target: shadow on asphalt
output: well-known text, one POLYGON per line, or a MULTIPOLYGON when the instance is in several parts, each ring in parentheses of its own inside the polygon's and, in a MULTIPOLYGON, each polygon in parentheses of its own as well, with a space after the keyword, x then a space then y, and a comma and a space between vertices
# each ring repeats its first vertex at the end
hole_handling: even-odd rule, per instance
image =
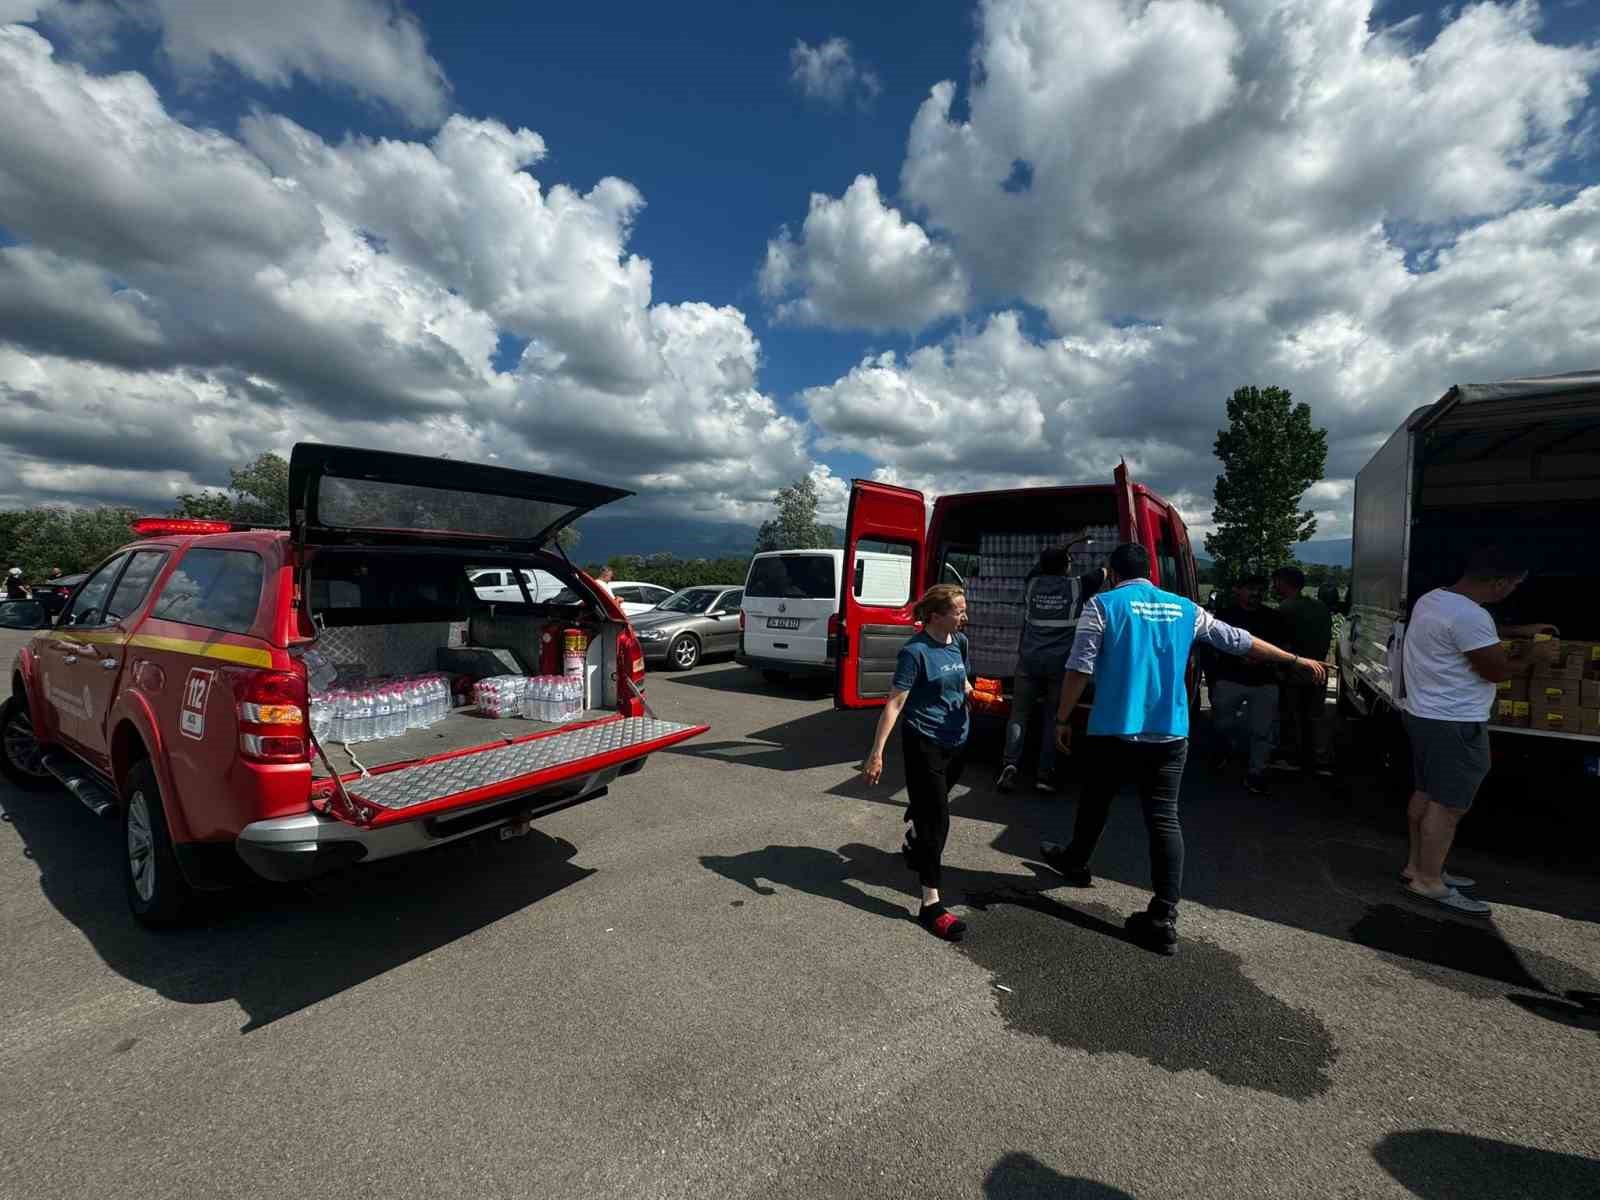
POLYGON ((1136 1200, 1130 1193, 1086 1178, 1064 1176, 1027 1153, 1013 1152, 1002 1157, 989 1171, 984 1180, 984 1200, 1136 1200))
MULTIPOLYGON (((1600 983, 1578 968, 1507 941, 1495 924, 1435 913, 1399 895, 1397 874, 1405 856, 1404 787, 1371 762, 1367 774, 1324 780, 1277 775, 1271 796, 1251 796, 1235 776, 1218 776, 1206 767, 1210 720, 1202 717, 1184 784, 1183 809, 1187 847, 1184 892, 1186 899, 1368 947, 1432 981, 1487 998, 1514 988, 1547 1001, 1569 991, 1600 991, 1600 983)), ((1504 833, 1508 820, 1527 827, 1526 810, 1491 795, 1463 825, 1481 824, 1478 839, 1464 838, 1452 866, 1479 878, 1482 898, 1600 923, 1600 892, 1592 885, 1594 844, 1577 847, 1547 826, 1534 841, 1504 833)), ((684 743, 670 752, 783 772, 857 764, 867 749, 874 715, 825 709, 758 730, 738 741, 684 743)), ((1025 788, 1006 796, 994 792, 994 741, 976 736, 965 773, 951 800, 952 815, 1001 826, 993 847, 1023 860, 1036 857, 1040 840, 1067 840, 1076 804, 1070 781, 1063 795, 1042 795, 1025 788)), ((1142 820, 1130 788, 1117 805, 1092 867, 1097 874, 1141 889, 1149 887, 1149 860, 1142 820)), ((892 742, 883 782, 871 787, 854 771, 822 794, 905 808, 898 738, 892 742)), ((1523 1010, 1555 1020, 1588 1020, 1558 1004, 1522 1004, 1523 1010)), ((1071 780, 1071 758, 1062 773, 1071 780)), ((981 883, 964 890, 988 891, 981 883)))
MULTIPOLYGON (((919 886, 898 852, 851 842, 834 851, 818 847, 774 844, 761 849, 730 856, 701 855, 701 865, 764 896, 776 894, 776 885, 843 903, 873 915, 900 921, 913 919, 915 904, 894 904, 855 885, 860 884, 892 888, 915 900, 920 896, 919 886)), ((960 897, 977 894, 1008 894, 1019 889, 1035 890, 1050 885, 1051 874, 1046 867, 1026 863, 1032 874, 1025 875, 974 871, 945 865, 942 890, 954 903, 960 897)), ((1123 930, 1107 925, 1107 931, 1120 938, 1123 930)))
POLYGON ((571 863, 576 847, 535 830, 522 839, 457 843, 293 886, 260 884, 200 897, 201 915, 196 925, 157 934, 135 923, 124 899, 119 826, 95 816, 65 793, 10 794, 5 811, 38 871, 40 885, 48 900, 81 931, 107 965, 131 981, 179 1003, 204 1004, 235 1000, 248 1018, 240 1032, 250 1032, 411 961, 520 910, 594 873, 571 863))
POLYGON ((1395 1133, 1384 1138, 1373 1151, 1374 1158, 1393 1178, 1422 1200, 1545 1200, 1600 1196, 1600 1159, 1528 1147, 1481 1137, 1430 1129, 1395 1133))

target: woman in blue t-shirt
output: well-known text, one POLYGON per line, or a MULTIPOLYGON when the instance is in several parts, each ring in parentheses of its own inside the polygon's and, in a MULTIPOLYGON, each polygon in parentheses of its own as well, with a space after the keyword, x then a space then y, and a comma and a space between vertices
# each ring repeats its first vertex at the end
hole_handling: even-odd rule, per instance
POLYGON ((972 689, 967 668, 967 639, 960 631, 966 620, 966 599, 961 588, 943 583, 927 590, 912 612, 925 628, 900 648, 891 693, 877 726, 873 747, 862 768, 868 784, 876 784, 882 775, 885 747, 896 722, 904 712, 903 742, 908 799, 907 820, 912 824, 901 852, 921 883, 922 899, 917 920, 929 931, 946 940, 958 941, 967 926, 944 908, 940 893, 942 855, 949 831, 948 795, 961 776, 968 733, 968 700, 972 689))

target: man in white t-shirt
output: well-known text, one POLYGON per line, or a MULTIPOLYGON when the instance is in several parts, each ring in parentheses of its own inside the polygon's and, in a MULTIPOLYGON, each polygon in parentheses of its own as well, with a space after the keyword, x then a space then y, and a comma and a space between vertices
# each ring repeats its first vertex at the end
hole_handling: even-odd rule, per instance
POLYGON ((1474 881, 1445 873, 1444 864, 1460 821, 1470 808, 1490 766, 1487 722, 1494 703, 1497 683, 1519 675, 1501 644, 1502 638, 1558 632, 1551 626, 1498 627, 1484 606, 1506 599, 1526 578, 1527 571, 1493 547, 1474 552, 1461 579, 1452 586, 1427 592, 1417 603, 1405 631, 1402 650, 1401 706, 1411 747, 1415 788, 1408 809, 1410 851, 1401 881, 1408 892, 1464 914, 1488 917, 1491 906, 1463 893, 1474 881))

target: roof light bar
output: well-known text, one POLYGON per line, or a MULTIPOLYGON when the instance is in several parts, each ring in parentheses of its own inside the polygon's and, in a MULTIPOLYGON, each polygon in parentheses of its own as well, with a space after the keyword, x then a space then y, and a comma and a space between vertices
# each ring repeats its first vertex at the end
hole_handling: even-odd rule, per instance
POLYGON ((130 524, 132 531, 139 536, 184 535, 223 533, 232 531, 232 523, 227 521, 183 518, 144 517, 133 520, 130 524))

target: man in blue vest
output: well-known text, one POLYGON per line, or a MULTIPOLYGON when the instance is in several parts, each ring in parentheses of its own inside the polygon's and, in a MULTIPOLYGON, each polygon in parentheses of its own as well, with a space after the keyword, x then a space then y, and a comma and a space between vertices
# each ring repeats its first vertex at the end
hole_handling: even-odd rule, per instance
POLYGON ((1155 587, 1150 578, 1150 555, 1141 544, 1122 544, 1110 555, 1108 588, 1084 606, 1070 656, 1057 715, 1057 744, 1062 753, 1072 753, 1071 716, 1091 679, 1096 686, 1083 751, 1083 782, 1071 844, 1043 843, 1040 855, 1073 886, 1092 887, 1088 864, 1106 824, 1111 802, 1126 781, 1138 786, 1149 838, 1154 895, 1147 910, 1128 917, 1125 928, 1136 941, 1163 955, 1176 954, 1176 918, 1181 888, 1184 849, 1177 801, 1188 750, 1189 705, 1186 675, 1191 649, 1196 640, 1249 661, 1292 667, 1309 680, 1326 680, 1323 664, 1298 657, 1219 620, 1187 598, 1155 587))

